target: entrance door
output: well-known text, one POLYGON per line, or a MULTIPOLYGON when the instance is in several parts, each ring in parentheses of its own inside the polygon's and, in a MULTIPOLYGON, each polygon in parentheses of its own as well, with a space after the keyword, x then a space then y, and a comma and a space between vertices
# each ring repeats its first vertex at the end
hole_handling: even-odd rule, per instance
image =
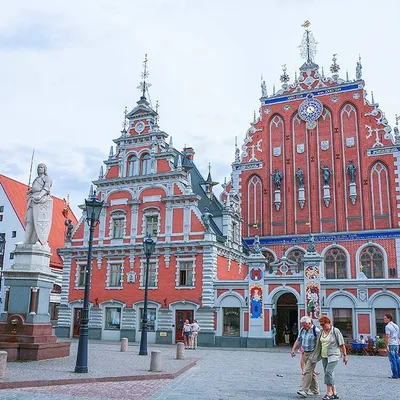
POLYGON ((296 323, 298 328, 299 323, 298 318, 298 309, 296 297, 291 293, 285 293, 278 298, 277 305, 277 312, 275 324, 277 329, 276 340, 277 344, 284 345, 292 345, 296 339, 292 333, 292 329, 294 324, 296 323), (289 334, 289 344, 286 343, 285 338, 285 329, 289 334))
POLYGON ((82 320, 83 313, 83 309, 81 308, 74 308, 74 314, 73 333, 73 337, 78 337, 80 332, 81 318, 82 320))
POLYGON ((183 326, 186 319, 188 319, 190 324, 191 323, 193 322, 194 314, 193 310, 176 310, 175 317, 175 342, 183 342, 183 326))

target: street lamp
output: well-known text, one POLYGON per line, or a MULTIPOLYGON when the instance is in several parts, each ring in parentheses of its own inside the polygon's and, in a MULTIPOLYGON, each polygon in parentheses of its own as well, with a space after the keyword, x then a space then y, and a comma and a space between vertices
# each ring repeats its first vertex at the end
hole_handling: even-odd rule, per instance
POLYGON ((86 221, 90 228, 88 253, 87 264, 85 274, 84 300, 83 307, 83 313, 81 321, 77 358, 75 369, 75 373, 87 373, 88 371, 87 361, 88 355, 88 333, 89 311, 90 275, 91 277, 92 247, 94 229, 98 222, 101 210, 103 205, 103 201, 98 200, 95 191, 89 199, 85 200, 86 210, 86 221))
POLYGON ((148 324, 147 317, 148 297, 149 265, 149 261, 154 251, 156 242, 154 241, 149 234, 145 239, 143 243, 143 247, 146 259, 146 264, 145 285, 144 304, 142 320, 142 329, 140 346, 139 355, 147 355, 147 338, 148 324))
MULTIPOLYGON (((3 274, 4 260, 4 255, 6 242, 5 237, 5 233, 0 233, 0 293, 1 295, 2 285, 3 274)), ((0 303, 2 302, 2 298, 0 296, 0 303)))

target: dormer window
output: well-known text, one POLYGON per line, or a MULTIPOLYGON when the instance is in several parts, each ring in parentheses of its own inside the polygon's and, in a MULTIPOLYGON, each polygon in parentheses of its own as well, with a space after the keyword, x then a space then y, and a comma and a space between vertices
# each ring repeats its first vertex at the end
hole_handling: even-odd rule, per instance
POLYGON ((136 155, 133 155, 129 157, 128 162, 128 176, 135 176, 139 174, 139 161, 136 155))
POLYGON ((147 153, 145 153, 141 158, 141 173, 142 175, 146 175, 151 173, 151 158, 149 154, 147 153))

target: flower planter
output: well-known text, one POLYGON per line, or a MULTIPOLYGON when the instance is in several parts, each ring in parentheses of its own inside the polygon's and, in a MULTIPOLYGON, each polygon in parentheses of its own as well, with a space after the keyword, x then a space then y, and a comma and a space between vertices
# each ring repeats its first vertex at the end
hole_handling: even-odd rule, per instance
POLYGON ((387 350, 385 349, 380 349, 379 347, 378 352, 380 356, 387 356, 387 350))

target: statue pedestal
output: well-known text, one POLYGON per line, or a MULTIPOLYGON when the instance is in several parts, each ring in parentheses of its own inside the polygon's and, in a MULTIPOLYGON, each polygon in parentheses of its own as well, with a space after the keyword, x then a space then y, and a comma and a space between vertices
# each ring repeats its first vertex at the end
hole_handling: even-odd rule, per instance
POLYGON ((35 360, 61 357, 69 355, 70 342, 58 343, 56 337, 52 335, 52 326, 50 322, 49 307, 50 293, 52 289, 56 275, 52 273, 49 265, 51 254, 48 245, 21 244, 16 246, 14 262, 11 268, 3 273, 5 280, 6 291, 4 312, 0 316, 0 349, 8 352, 8 361, 35 360))
POLYGON ((326 208, 327 207, 329 206, 331 196, 330 195, 330 186, 328 185, 324 185, 323 188, 324 195, 323 198, 326 208))
POLYGON ((349 184, 349 197, 352 204, 353 205, 355 205, 357 197, 356 186, 357 185, 353 182, 349 184))
POLYGON ((301 209, 303 209, 306 201, 305 196, 305 191, 304 187, 302 187, 298 189, 298 202, 301 209))

